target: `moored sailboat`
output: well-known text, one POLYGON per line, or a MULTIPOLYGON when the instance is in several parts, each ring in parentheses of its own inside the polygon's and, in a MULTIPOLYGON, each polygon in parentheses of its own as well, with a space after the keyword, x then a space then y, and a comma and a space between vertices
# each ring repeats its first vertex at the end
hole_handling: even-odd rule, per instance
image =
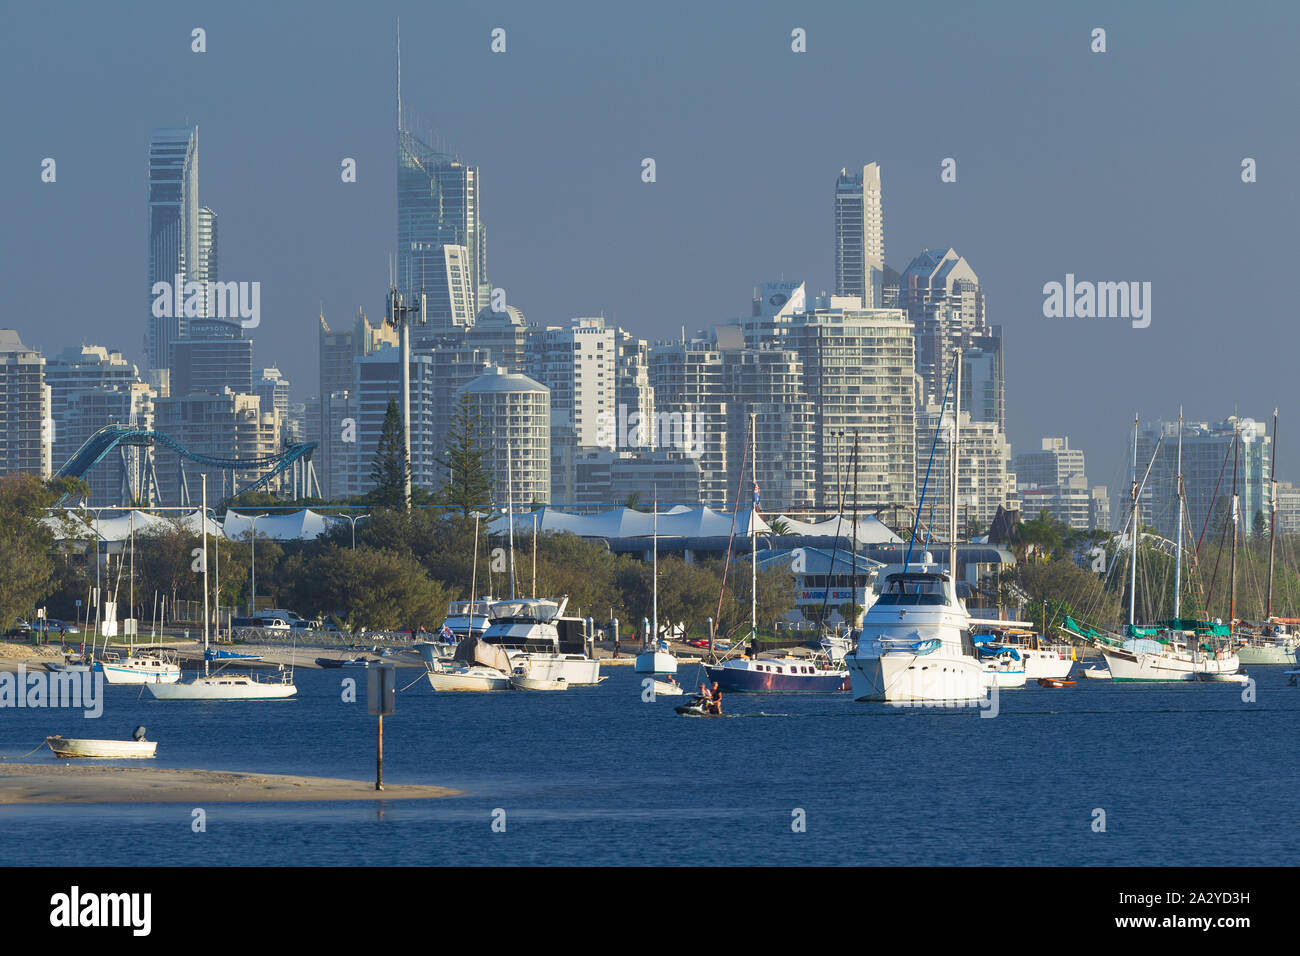
POLYGON ((188 682, 152 683, 145 685, 157 700, 195 700, 218 701, 286 699, 297 693, 291 669, 286 670, 281 663, 276 677, 259 679, 250 674, 224 672, 220 667, 215 674, 210 669, 212 663, 207 654, 209 647, 209 608, 208 597, 206 475, 202 475, 202 529, 204 616, 204 672, 188 682))

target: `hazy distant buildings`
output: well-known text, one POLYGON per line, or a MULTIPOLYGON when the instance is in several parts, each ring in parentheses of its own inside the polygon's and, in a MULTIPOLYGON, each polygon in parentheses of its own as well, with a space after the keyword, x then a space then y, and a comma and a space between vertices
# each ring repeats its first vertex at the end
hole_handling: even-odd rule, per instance
POLYGON ((963 401, 963 408, 970 408, 975 420, 997 420, 1004 429, 1006 421, 985 417, 981 407, 1000 413, 1002 401, 1000 341, 986 325, 983 293, 977 276, 966 261, 952 249, 943 252, 927 249, 913 259, 900 277, 899 305, 908 315, 916 340, 916 370, 924 388, 920 401, 925 404, 943 404, 954 348, 982 347, 982 352, 993 355, 991 368, 964 383, 964 391, 976 387, 975 403, 963 401), (978 335, 985 340, 977 344, 972 339, 978 335), (987 388, 989 395, 981 395, 987 388))
POLYGON ((649 373, 654 392, 656 434, 654 447, 673 456, 691 458, 700 468, 700 503, 718 508, 729 501, 728 419, 730 408, 730 397, 726 386, 722 352, 716 340, 698 337, 688 341, 656 343, 649 353, 649 373))
MULTIPOLYGON (((227 390, 219 394, 196 393, 157 399, 155 406, 155 429, 166 434, 195 455, 228 460, 267 458, 278 453, 280 425, 274 409, 264 410, 257 395, 239 394, 227 390)), ((199 464, 168 451, 155 456, 155 466, 162 505, 196 504, 200 499, 200 476, 208 474, 209 503, 240 492, 242 482, 255 480, 249 473, 216 466, 199 464)), ((278 491, 282 482, 278 478, 269 490, 278 491)))
POLYGON ((308 410, 306 440, 319 443, 312 460, 323 493, 327 498, 347 495, 357 467, 356 412, 354 407, 356 371, 355 361, 382 346, 399 344, 396 331, 382 322, 374 326, 359 309, 351 328, 332 330, 321 314, 318 327, 319 397, 308 410))
MULTIPOLYGON (((164 282, 171 288, 179 275, 183 281, 205 278, 201 273, 200 234, 200 215, 198 201, 198 126, 173 128, 154 128, 150 139, 148 177, 148 261, 147 268, 148 314, 146 337, 146 352, 149 368, 169 368, 172 344, 185 334, 185 317, 154 317, 155 283, 164 282)), ((209 219, 211 253, 215 256, 215 215, 209 219)))
MULTIPOLYGON (((1252 535, 1257 515, 1263 519, 1265 529, 1271 507, 1270 466, 1271 440, 1263 427, 1250 419, 1232 416, 1218 423, 1184 422, 1182 428, 1182 469, 1187 511, 1185 527, 1201 528, 1209 515, 1209 531, 1217 531, 1230 512, 1234 462, 1234 434, 1240 438, 1235 448, 1241 534, 1252 535)), ((1174 537, 1178 510, 1176 484, 1179 422, 1158 421, 1145 424, 1138 433, 1137 455, 1139 480, 1146 471, 1148 462, 1154 458, 1139 504, 1142 523, 1153 526, 1164 537, 1174 537)), ((1115 520, 1122 527, 1131 508, 1127 494, 1118 496, 1115 520)))
POLYGON ((1070 448, 1067 437, 1048 437, 1040 439, 1040 450, 1023 453, 1013 458, 1013 469, 1024 520, 1034 520, 1044 511, 1054 519, 1078 530, 1108 530, 1110 526, 1110 507, 1107 486, 1090 486, 1086 476, 1085 457, 1082 450, 1070 448))
POLYGON ((835 296, 858 296, 865 308, 878 308, 883 306, 884 256, 884 241, 880 167, 876 162, 863 167, 861 173, 851 173, 842 168, 835 187, 835 296))
POLYGON ((220 394, 226 389, 242 394, 253 394, 253 341, 244 337, 239 321, 215 318, 192 318, 187 321, 186 334, 172 344, 170 393, 177 396, 199 393, 220 394))
MULTIPOLYGON (((124 359, 121 353, 98 346, 68 347, 46 363, 45 376, 50 389, 53 426, 53 465, 56 471, 99 429, 110 424, 130 425, 148 430, 153 426, 154 390, 140 381, 137 367, 124 359)), ((124 505, 143 491, 143 478, 152 456, 152 448, 147 446, 120 446, 113 455, 83 476, 91 488, 91 505, 124 505)))
POLYGON ((15 330, 0 329, 0 474, 23 471, 46 479, 52 474, 51 399, 50 389, 44 379, 44 358, 37 352, 24 346, 15 330))
MULTIPOLYGON (((1010 449, 1005 437, 995 423, 973 421, 963 408, 959 421, 960 457, 957 488, 957 532, 964 539, 971 524, 986 531, 999 508, 1009 505, 1015 491, 1012 477, 1008 472, 1010 449)), ((930 470, 921 520, 939 540, 947 540, 950 514, 951 434, 952 408, 945 410, 941 418, 939 405, 932 404, 918 410, 915 453, 917 489, 921 488, 930 470), (935 442, 936 429, 939 429, 939 441, 935 442)))

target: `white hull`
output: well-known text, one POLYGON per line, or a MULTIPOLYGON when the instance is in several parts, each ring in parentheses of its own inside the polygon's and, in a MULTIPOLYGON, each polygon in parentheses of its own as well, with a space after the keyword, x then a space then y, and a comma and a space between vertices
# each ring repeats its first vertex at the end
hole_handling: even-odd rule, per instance
POLYGON ((511 686, 510 676, 491 668, 477 666, 468 668, 451 670, 427 670, 427 675, 431 688, 436 691, 492 691, 509 690, 511 686))
POLYGON ((1220 675, 1237 673, 1240 661, 1235 654, 1227 654, 1220 658, 1202 658, 1194 661, 1190 655, 1174 654, 1152 654, 1109 649, 1102 649, 1113 681, 1133 681, 1164 682, 1198 680, 1220 675))
POLYGON ((1027 680, 1036 680, 1040 678, 1063 679, 1069 676, 1075 662, 1067 656, 1063 656, 1058 652, 1033 649, 1020 649, 1027 680))
POLYGON ((66 739, 59 736, 45 738, 47 743, 56 756, 68 758, 96 758, 119 759, 152 758, 156 755, 157 742, 83 739, 66 739))
POLYGON ((1247 665, 1294 665, 1297 661, 1295 648, 1291 648, 1281 645, 1257 645, 1247 644, 1237 648, 1236 653, 1240 664, 1247 665))
POLYGON ((655 696, 680 696, 684 694, 684 690, 679 684, 658 680, 653 680, 653 689, 655 696))
POLYGON ((536 691, 562 691, 567 689, 568 683, 562 679, 553 681, 545 680, 539 680, 535 678, 515 675, 510 678, 510 684, 515 690, 536 691))
POLYGON ((677 659, 671 654, 664 651, 646 651, 639 654, 635 659, 634 670, 637 673, 664 674, 676 674, 678 667, 677 659))
POLYGON ((516 652, 511 654, 511 661, 517 667, 525 667, 529 678, 547 681, 563 680, 570 686, 588 686, 600 683, 599 661, 579 655, 532 654, 516 652))
POLYGON ((858 701, 911 702, 959 702, 976 701, 985 698, 986 675, 980 664, 970 657, 950 655, 943 648, 924 656, 906 653, 892 653, 877 657, 846 656, 845 660, 850 674, 854 699, 858 701))
POLYGON ((1097 667, 1090 667, 1082 672, 1085 678, 1107 680, 1111 679, 1111 675, 1108 669, 1097 667))
POLYGON ((246 675, 232 675, 197 677, 193 682, 170 684, 150 684, 149 689, 155 698, 161 700, 257 700, 286 699, 295 695, 297 691, 295 684, 276 681, 257 681, 246 675))
POLYGON ((986 686, 996 686, 1000 689, 1007 689, 1023 687, 1027 680, 1027 672, 1024 666, 1016 668, 985 668, 986 686))
POLYGON ((101 667, 107 682, 111 684, 174 684, 180 680, 181 672, 178 665, 147 658, 133 658, 124 661, 102 662, 101 667))

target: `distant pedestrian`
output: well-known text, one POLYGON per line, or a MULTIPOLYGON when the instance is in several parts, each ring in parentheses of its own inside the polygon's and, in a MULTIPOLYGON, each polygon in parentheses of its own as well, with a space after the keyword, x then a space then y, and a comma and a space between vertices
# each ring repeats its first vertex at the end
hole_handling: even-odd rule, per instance
POLYGON ((620 641, 616 638, 614 641, 614 657, 617 658, 620 652, 620 641))

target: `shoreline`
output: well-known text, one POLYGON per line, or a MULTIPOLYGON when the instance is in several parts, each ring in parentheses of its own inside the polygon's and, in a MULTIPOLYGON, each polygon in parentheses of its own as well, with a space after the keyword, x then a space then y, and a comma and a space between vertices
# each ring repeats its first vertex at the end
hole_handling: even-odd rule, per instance
POLYGON ((0 764, 0 805, 51 805, 74 804, 272 802, 310 802, 399 799, 435 799, 463 795, 463 791, 432 785, 387 784, 382 792, 374 790, 374 782, 294 775, 184 769, 58 764, 0 764))

